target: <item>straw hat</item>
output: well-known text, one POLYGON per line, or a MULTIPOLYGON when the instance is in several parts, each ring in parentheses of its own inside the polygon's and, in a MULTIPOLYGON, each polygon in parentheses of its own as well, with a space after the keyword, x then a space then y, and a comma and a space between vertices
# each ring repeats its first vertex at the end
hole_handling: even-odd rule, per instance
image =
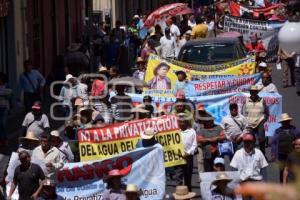
POLYGON ((252 85, 249 90, 250 91, 260 91, 262 89, 260 88, 256 85, 252 85))
POLYGON ((220 173, 216 175, 216 179, 212 182, 212 185, 216 185, 218 182, 223 181, 227 182, 231 182, 232 180, 233 179, 229 178, 227 174, 223 172, 224 173, 220 173))
POLYGON ((33 132, 27 132, 25 137, 20 137, 19 139, 19 143, 23 143, 25 141, 29 141, 27 140, 31 141, 34 141, 39 142, 39 140, 33 132))
POLYGON ((74 76, 70 74, 67 74, 65 78, 64 84, 65 83, 67 83, 70 79, 74 79, 76 77, 72 77, 74 76))
POLYGON ((59 131, 55 130, 53 131, 51 131, 50 134, 51 136, 61 138, 59 131))
POLYGON ((287 114, 289 113, 283 113, 281 116, 281 117, 279 122, 288 121, 290 121, 294 119, 287 114))
POLYGON ((145 131, 141 132, 141 134, 140 135, 142 139, 144 139, 148 140, 154 137, 155 135, 155 131, 151 128, 147 128, 145 131))
POLYGON ((108 70, 107 67, 100 65, 102 66, 99 66, 98 72, 101 73, 105 73, 110 71, 108 70))
POLYGON ((266 68, 267 66, 268 65, 264 62, 260 62, 262 63, 259 63, 259 67, 266 68))
POLYGON ((189 192, 188 187, 186 186, 177 186, 176 189, 175 193, 173 193, 173 197, 174 196, 176 200, 181 200, 190 199, 196 196, 196 193, 194 192, 189 192))
POLYGON ((137 186, 134 184, 127 184, 126 188, 125 193, 137 193, 139 197, 141 194, 141 193, 137 186))

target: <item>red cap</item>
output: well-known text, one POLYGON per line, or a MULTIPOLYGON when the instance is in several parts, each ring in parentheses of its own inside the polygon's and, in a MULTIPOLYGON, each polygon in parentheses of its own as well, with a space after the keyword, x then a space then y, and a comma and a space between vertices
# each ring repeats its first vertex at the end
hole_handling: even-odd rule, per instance
POLYGON ((251 134, 244 134, 242 138, 243 141, 249 141, 254 142, 255 140, 253 135, 251 134))
POLYGON ((32 105, 32 109, 39 110, 41 109, 41 104, 38 102, 36 102, 32 105))

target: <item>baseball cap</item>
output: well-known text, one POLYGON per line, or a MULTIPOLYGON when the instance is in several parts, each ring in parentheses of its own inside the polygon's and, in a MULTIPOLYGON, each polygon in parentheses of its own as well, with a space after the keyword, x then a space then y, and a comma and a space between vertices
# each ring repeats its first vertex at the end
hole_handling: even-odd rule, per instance
POLYGON ((222 164, 225 165, 225 161, 224 158, 218 157, 214 159, 214 165, 218 164, 222 164))
POLYGON ((249 141, 254 142, 255 140, 253 135, 251 134, 244 134, 242 138, 243 141, 249 141))

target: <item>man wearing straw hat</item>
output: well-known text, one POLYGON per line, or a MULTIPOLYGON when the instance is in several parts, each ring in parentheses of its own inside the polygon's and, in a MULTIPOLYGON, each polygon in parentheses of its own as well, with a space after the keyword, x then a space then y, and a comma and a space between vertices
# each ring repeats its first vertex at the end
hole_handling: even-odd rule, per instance
POLYGON ((56 130, 52 131, 51 130, 50 136, 51 134, 51 142, 52 146, 56 147, 61 153, 62 157, 62 160, 66 163, 75 161, 74 160, 74 156, 70 147, 68 143, 63 141, 61 137, 59 132, 56 130))
POLYGON ((265 147, 266 139, 264 126, 265 122, 267 122, 269 115, 268 106, 267 108, 265 101, 257 94, 260 92, 260 88, 258 86, 254 85, 250 87, 250 97, 247 97, 243 109, 243 114, 246 118, 248 123, 248 126, 252 128, 254 133, 258 139, 259 147, 263 154, 265 155, 265 147))
POLYGON ((141 194, 141 192, 135 184, 127 184, 125 192, 126 198, 128 200, 140 200, 140 198, 139 198, 141 194))
POLYGON ((286 162, 288 155, 292 152, 293 148, 293 143, 295 139, 300 138, 300 133, 298 129, 295 126, 291 125, 292 118, 286 113, 283 113, 280 119, 281 127, 275 130, 275 132, 272 138, 272 149, 271 153, 272 159, 273 161, 278 160, 280 163, 280 180, 282 183, 283 179, 283 168, 286 162))
POLYGON ((233 180, 224 172, 217 174, 216 179, 212 182, 211 186, 214 186, 214 189, 211 191, 212 195, 212 199, 218 199, 231 200, 235 199, 235 195, 233 189, 228 187, 228 183, 229 183, 233 180))
POLYGON ((136 65, 138 69, 133 73, 133 77, 140 80, 144 81, 145 76, 145 72, 146 68, 145 69, 146 61, 140 57, 138 57, 136 61, 136 65))

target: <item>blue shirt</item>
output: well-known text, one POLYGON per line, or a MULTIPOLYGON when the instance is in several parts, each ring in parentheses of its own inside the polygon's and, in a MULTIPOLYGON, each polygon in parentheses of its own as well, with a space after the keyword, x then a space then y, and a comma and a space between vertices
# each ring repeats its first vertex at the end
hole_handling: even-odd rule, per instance
POLYGON ((29 72, 30 73, 25 72, 21 74, 19 78, 18 92, 17 93, 19 97, 22 91, 30 93, 33 93, 41 87, 45 85, 45 80, 43 76, 42 76, 38 70, 34 70, 34 69, 29 72), (24 74, 25 73, 27 73, 27 76, 24 74), (30 81, 28 80, 29 78, 30 80, 30 81))

